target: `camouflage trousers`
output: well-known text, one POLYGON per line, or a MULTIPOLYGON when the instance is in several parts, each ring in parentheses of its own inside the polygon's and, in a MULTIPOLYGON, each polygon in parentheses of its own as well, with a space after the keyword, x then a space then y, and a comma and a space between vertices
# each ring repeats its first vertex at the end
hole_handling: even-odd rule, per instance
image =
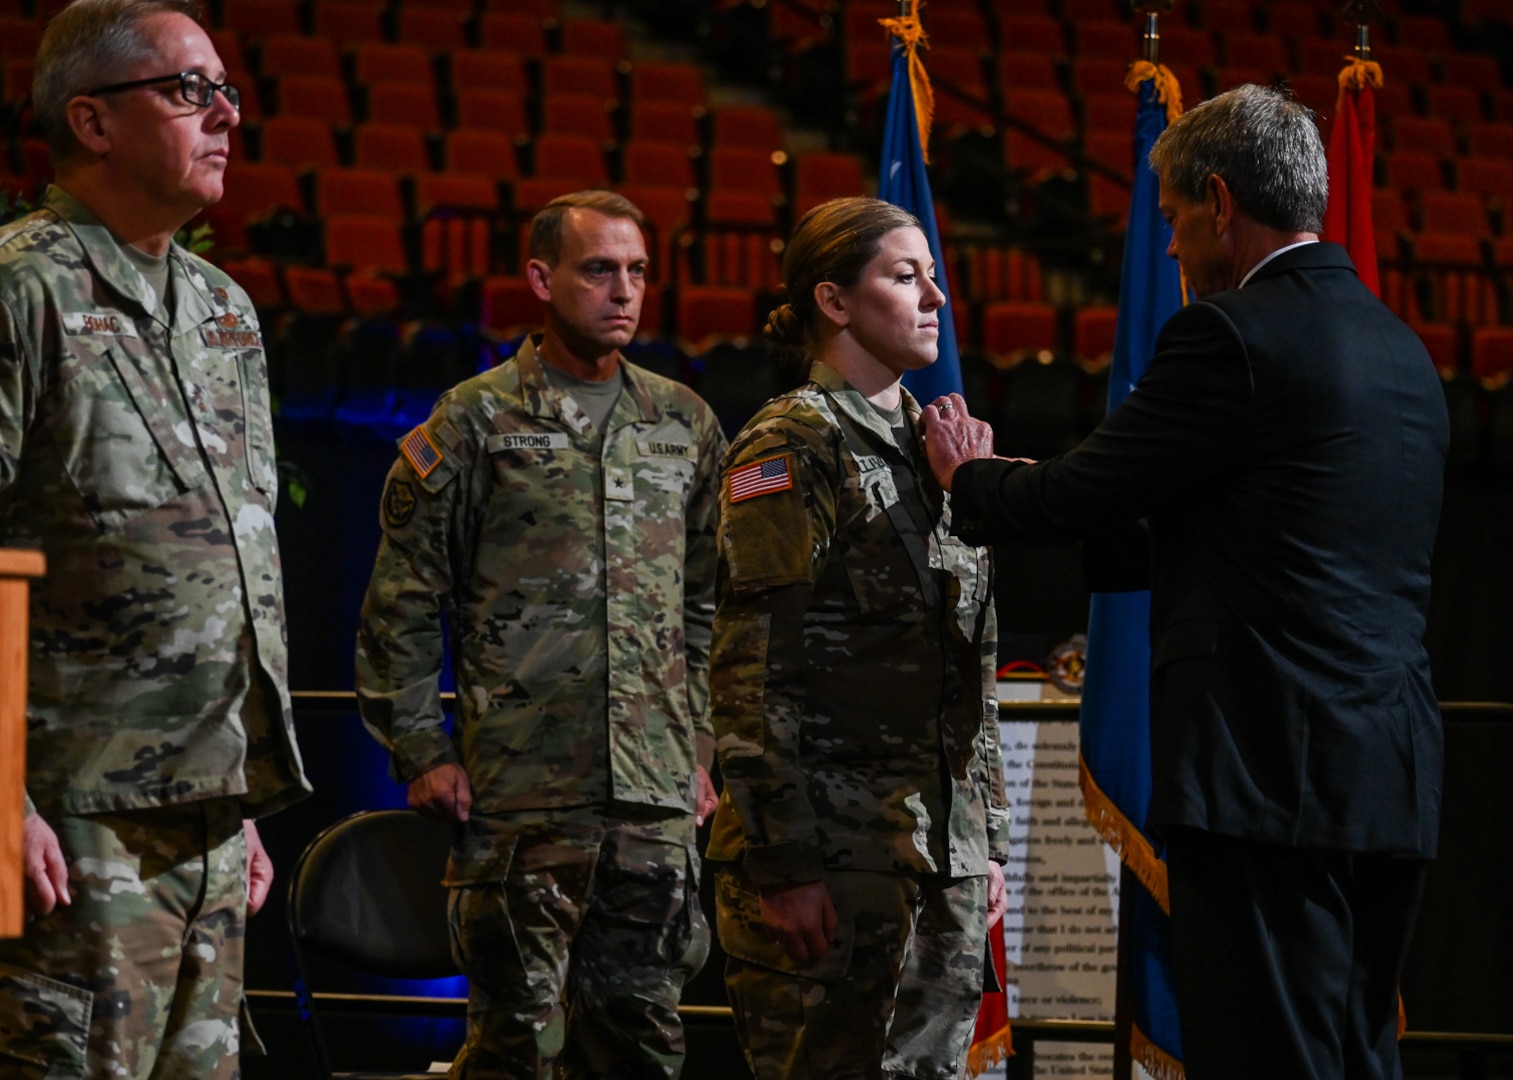
POLYGON ((448 873, 450 925, 454 956, 470 984, 466 1042, 449 1075, 454 1080, 572 1077, 675 1078, 681 1074, 685 1038, 677 1010, 684 983, 701 969, 709 949, 709 931, 697 898, 698 866, 691 815, 635 820, 606 816, 600 811, 566 810, 506 815, 469 822, 472 835, 455 849, 448 873))
POLYGON ((62 1080, 83 1077, 117 1080, 228 1080, 239 1075, 239 1033, 247 882, 246 847, 236 800, 215 800, 101 815, 49 817, 67 862, 72 903, 26 924, 22 938, 0 941, 0 1080, 62 1080))
POLYGON ((720 869, 716 882, 718 931, 727 959, 726 984, 742 1048, 757 1080, 875 1080, 886 1077, 956 1080, 963 1073, 981 997, 987 941, 986 923, 987 877, 952 879, 903 873, 844 871, 828 872, 824 878, 838 915, 837 941, 825 959, 801 967, 768 935, 760 916, 760 894, 737 867, 720 869))

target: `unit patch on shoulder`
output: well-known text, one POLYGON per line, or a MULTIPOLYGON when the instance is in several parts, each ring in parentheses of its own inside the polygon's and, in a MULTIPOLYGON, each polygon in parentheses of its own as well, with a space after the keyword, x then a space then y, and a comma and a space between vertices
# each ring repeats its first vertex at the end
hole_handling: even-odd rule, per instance
POLYGON ((443 455, 423 426, 417 426, 400 442, 400 451, 415 471, 420 479, 424 480, 443 461, 443 455))
POLYGON ((790 455, 785 454, 754 462, 731 471, 728 475, 728 489, 730 502, 734 503, 755 497, 791 489, 794 485, 790 463, 790 455))
POLYGON ((390 481, 384 493, 382 504, 385 523, 391 527, 398 528, 408 523, 414 515, 417 505, 417 500, 412 484, 407 481, 395 479, 390 481))

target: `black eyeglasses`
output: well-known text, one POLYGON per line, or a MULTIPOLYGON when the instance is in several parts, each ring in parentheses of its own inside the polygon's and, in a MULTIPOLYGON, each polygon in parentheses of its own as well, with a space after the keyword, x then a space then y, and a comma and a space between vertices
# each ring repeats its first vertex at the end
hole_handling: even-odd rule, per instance
POLYGON ((239 91, 228 83, 218 84, 198 72, 183 72, 114 84, 89 91, 86 96, 95 96, 178 80, 184 101, 199 108, 213 105, 215 92, 221 92, 231 106, 239 111, 239 91))

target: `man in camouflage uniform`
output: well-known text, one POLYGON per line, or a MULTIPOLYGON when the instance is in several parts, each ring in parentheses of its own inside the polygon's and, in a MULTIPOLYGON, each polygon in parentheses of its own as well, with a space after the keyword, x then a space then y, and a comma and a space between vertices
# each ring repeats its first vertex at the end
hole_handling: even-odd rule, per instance
POLYGON ((249 819, 288 804, 308 790, 294 741, 287 687, 281 576, 274 527, 276 476, 262 343, 251 303, 226 275, 171 242, 175 231, 221 194, 228 131, 239 121, 234 92, 189 0, 79 0, 52 20, 39 50, 34 98, 52 148, 57 178, 40 210, 0 230, 0 544, 41 549, 48 564, 31 597, 25 850, 28 925, 19 940, 0 942, 0 1076, 229 1077, 237 1075, 245 916, 265 898, 272 872, 249 819))
POLYGON ((624 361, 618 350, 632 340, 642 302, 647 258, 636 207, 609 192, 584 192, 554 200, 532 223, 528 278, 544 306, 545 332, 507 363, 444 394, 429 420, 403 438, 381 502, 383 538, 360 622, 356 678, 364 721, 391 752, 395 777, 409 784, 410 805, 462 825, 447 871, 454 953, 470 982, 469 1032, 452 1077, 678 1076, 685 1046, 676 1010, 684 982, 704 962, 708 932, 698 904, 694 828, 715 802, 706 769, 714 750, 707 712, 707 656, 712 613, 717 467, 725 443, 710 409, 687 388, 624 361), (439 693, 443 614, 449 631, 458 691, 452 734, 444 728, 439 693))
POLYGON ((921 410, 907 392, 891 420, 826 363, 814 362, 808 385, 768 403, 737 437, 726 460, 719 529, 720 595, 712 652, 712 710, 724 785, 706 857, 721 864, 717 878, 718 933, 728 958, 725 978, 747 1061, 761 1080, 910 1077, 950 1080, 962 1073, 983 986, 989 909, 1001 913, 1001 866, 1008 858, 1008 816, 999 755, 990 554, 950 535, 950 507, 927 469, 914 432, 921 410), (809 933, 796 905, 814 902, 824 914, 809 933))

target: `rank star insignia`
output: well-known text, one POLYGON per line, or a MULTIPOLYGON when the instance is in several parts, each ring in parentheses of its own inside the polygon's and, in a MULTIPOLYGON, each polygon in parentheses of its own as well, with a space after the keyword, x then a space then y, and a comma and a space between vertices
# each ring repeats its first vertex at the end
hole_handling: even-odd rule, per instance
POLYGON ((410 521, 417 507, 417 501, 413 487, 407 480, 392 480, 385 492, 383 500, 383 512, 386 525, 397 528, 402 527, 410 521))

